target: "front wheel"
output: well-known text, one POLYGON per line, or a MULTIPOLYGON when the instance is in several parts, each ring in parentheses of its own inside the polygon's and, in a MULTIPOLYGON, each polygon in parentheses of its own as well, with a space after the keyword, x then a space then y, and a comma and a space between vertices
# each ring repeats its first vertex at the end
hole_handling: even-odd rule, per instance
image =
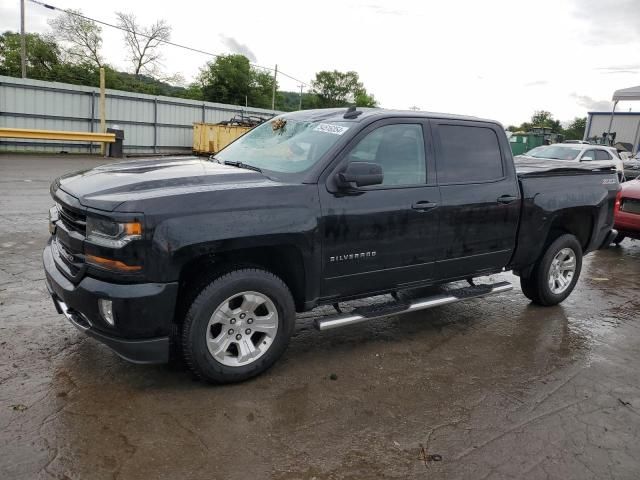
POLYGON ((243 381, 268 369, 282 354, 287 346, 295 324, 295 307, 290 291, 282 280, 269 272, 258 269, 238 269, 216 279, 203 289, 190 307, 185 319, 182 332, 182 345, 186 362, 193 372, 201 378, 212 383, 227 383, 243 381))
POLYGON ((576 237, 570 234, 566 234, 559 237, 550 244, 545 252, 535 265, 530 276, 520 278, 523 293, 534 303, 545 306, 557 305, 567 298, 575 287, 581 271, 582 261, 582 248, 576 237))

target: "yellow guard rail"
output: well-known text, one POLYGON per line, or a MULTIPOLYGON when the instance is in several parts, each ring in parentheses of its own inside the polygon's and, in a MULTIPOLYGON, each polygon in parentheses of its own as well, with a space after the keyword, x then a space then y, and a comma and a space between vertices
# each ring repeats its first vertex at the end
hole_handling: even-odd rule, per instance
POLYGON ((9 128, 0 127, 0 138, 15 138, 45 140, 62 140, 79 141, 94 142, 115 143, 115 133, 109 133, 81 132, 66 131, 44 130, 31 129, 9 128))

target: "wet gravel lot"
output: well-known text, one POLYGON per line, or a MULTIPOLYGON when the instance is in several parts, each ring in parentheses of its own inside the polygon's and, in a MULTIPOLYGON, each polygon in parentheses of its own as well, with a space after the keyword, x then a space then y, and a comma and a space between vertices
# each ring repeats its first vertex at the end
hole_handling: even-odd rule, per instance
POLYGON ((627 240, 620 247, 588 255, 577 289, 563 305, 550 308, 533 307, 521 293, 516 279, 508 273, 495 278, 516 281, 513 292, 321 333, 312 329, 310 313, 302 316, 287 353, 271 370, 250 382, 217 388, 197 382, 182 366, 141 366, 129 364, 95 341, 84 336, 57 314, 45 289, 40 255, 46 239, 50 181, 62 173, 100 164, 104 160, 70 156, 42 157, 0 155, 0 479, 152 479, 363 479, 367 478, 430 479, 640 479, 640 243, 627 240))

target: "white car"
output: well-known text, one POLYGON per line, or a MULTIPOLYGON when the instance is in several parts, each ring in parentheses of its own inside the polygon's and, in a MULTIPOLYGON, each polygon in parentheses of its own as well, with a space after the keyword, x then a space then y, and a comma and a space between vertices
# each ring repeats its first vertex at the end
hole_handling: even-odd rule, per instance
POLYGON ((526 158, 544 159, 556 161, 569 162, 588 162, 592 165, 597 166, 611 166, 615 167, 621 181, 624 179, 624 165, 615 148, 606 146, 585 144, 570 144, 564 143, 541 146, 534 148, 520 156, 526 158))

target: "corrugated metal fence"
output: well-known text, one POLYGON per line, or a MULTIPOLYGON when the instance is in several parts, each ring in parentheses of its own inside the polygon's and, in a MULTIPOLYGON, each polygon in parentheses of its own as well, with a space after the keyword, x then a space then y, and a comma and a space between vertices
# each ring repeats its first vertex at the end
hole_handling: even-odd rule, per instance
MULTIPOLYGON (((124 149, 126 154, 185 152, 191 151, 193 122, 217 123, 241 113, 248 115, 269 115, 276 112, 269 110, 160 96, 156 96, 106 89, 106 127, 117 126, 125 131, 124 149)), ((99 130, 99 115, 98 110, 99 88, 0 76, 0 126, 12 128, 27 128, 93 132, 99 130)), ((95 153, 99 151, 99 144, 1 139, 0 151, 31 151, 58 152, 62 150, 69 152, 95 153)))

